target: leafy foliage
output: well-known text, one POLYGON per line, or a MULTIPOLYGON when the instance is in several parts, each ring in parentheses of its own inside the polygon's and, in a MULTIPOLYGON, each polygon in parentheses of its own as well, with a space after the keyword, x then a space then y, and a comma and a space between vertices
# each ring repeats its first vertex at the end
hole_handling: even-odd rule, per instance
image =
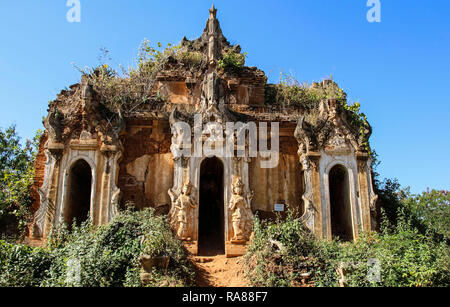
POLYGON ((247 277, 253 286, 265 286, 274 287, 293 286, 298 279, 301 273, 309 272, 314 267, 314 260, 310 258, 314 253, 316 249, 316 240, 312 234, 308 232, 300 221, 291 214, 284 220, 279 219, 276 222, 268 223, 261 222, 257 216, 255 219, 254 234, 254 238, 245 257, 247 269, 247 277))
POLYGON ((419 195, 411 195, 408 191, 403 193, 402 198, 403 202, 412 215, 417 217, 417 221, 421 224, 423 229, 427 229, 438 236, 450 243, 450 191, 445 191, 429 190, 419 195))
POLYGON ((341 101, 346 99, 346 94, 335 82, 328 80, 323 83, 314 83, 310 84, 306 83, 301 83, 292 75, 281 73, 279 83, 266 85, 266 104, 273 104, 280 105, 283 107, 299 107, 308 110, 318 108, 319 102, 323 99, 336 99, 341 101))
POLYGON ((34 175, 34 163, 41 133, 39 131, 33 140, 27 140, 25 145, 23 146, 20 138, 17 133, 14 125, 3 131, 0 128, 0 226, 1 224, 0 233, 7 235, 15 235, 19 232, 22 236, 31 217, 30 209, 32 201, 30 194, 30 189, 33 183, 34 175))
MULTIPOLYGON (((126 114, 134 111, 140 106, 148 102, 166 100, 160 93, 154 93, 154 87, 156 80, 156 76, 166 65, 170 64, 190 70, 200 66, 203 61, 203 53, 186 50, 181 45, 175 46, 169 44, 164 49, 161 43, 157 43, 157 47, 153 47, 149 40, 144 40, 140 45, 135 67, 120 67, 120 72, 114 69, 105 62, 96 68, 79 69, 83 76, 88 79, 104 105, 113 113, 126 114)), ((101 56, 102 61, 106 56, 101 56)), ((107 50, 102 51, 107 54, 107 50)))
MULTIPOLYGON (((358 287, 365 286, 402 287, 426 287, 437 286, 448 287, 450 283, 450 267, 448 263, 450 252, 449 246, 444 242, 437 243, 428 236, 420 233, 418 229, 414 228, 411 221, 403 213, 399 212, 399 219, 395 228, 383 228, 382 233, 363 234, 355 243, 347 243, 340 246, 339 257, 332 262, 336 266, 342 263, 353 265, 346 277, 346 285, 358 287), (368 280, 370 258, 380 262, 380 278, 379 282, 368 280)), ((324 282, 323 285, 330 285, 324 282)))
POLYGON ((241 71, 245 64, 245 59, 247 55, 247 53, 243 53, 243 54, 235 51, 234 49, 232 49, 225 51, 222 55, 222 59, 219 60, 219 68, 220 68, 228 72, 234 73, 238 73, 241 71))
POLYGON ((119 287, 126 286, 132 287, 141 285, 138 258, 143 252, 153 256, 162 254, 170 256, 170 264, 168 270, 154 269, 151 286, 183 286, 188 285, 192 282, 193 276, 191 265, 187 259, 187 254, 181 243, 172 233, 165 217, 156 216, 153 210, 148 209, 140 212, 135 212, 128 210, 120 214, 110 223, 97 229, 86 223, 79 227, 74 224, 73 229, 70 233, 67 227, 63 226, 53 231, 46 248, 33 248, 20 245, 13 245, 2 242, 0 246, 0 286, 47 286, 119 287), (75 278, 70 278, 75 265, 75 278))
MULTIPOLYGON (((383 223, 385 228, 391 227, 392 228, 396 227, 401 216, 399 214, 405 215, 411 222, 414 228, 418 229, 421 234, 428 234, 432 235, 435 241, 440 241, 445 240, 450 243, 450 191, 429 190, 417 195, 412 194, 409 188, 402 188, 398 180, 389 179, 379 180, 379 175, 375 170, 373 173, 375 191, 379 198, 379 203, 382 207, 384 219, 383 223)), ((375 153, 375 168, 378 163, 375 153)))
MULTIPOLYGON (((435 286, 448 287, 450 283, 450 246, 444 241, 438 242, 431 237, 429 233, 423 234, 413 226, 414 222, 410 215, 399 210, 395 226, 385 222, 381 233, 362 234, 355 242, 341 243, 335 241, 317 240, 291 215, 286 220, 264 225, 258 220, 255 225, 255 238, 245 258, 248 266, 247 275, 253 286, 294 286, 299 284, 301 273, 309 273, 315 285, 329 287, 339 286, 343 281, 346 286, 355 287, 372 287, 377 286, 400 287, 420 287, 435 286), (380 279, 367 277, 373 272, 373 259, 380 265, 380 279), (336 270, 341 267, 345 269, 345 279, 340 281, 341 277, 336 270)), ((415 197, 407 200, 420 206, 415 197)))
POLYGON ((282 75, 278 84, 270 84, 266 85, 266 97, 265 95, 266 104, 276 104, 280 105, 284 107, 301 107, 305 109, 312 109, 317 106, 320 100, 318 96, 310 90, 309 86, 305 83, 301 84, 297 80, 290 76, 282 75))
POLYGON ((365 147, 366 151, 370 153, 369 139, 370 129, 366 115, 360 111, 360 103, 357 102, 349 104, 347 100, 347 94, 332 80, 326 80, 321 83, 313 82, 312 84, 304 83, 300 83, 297 79, 290 75, 281 73, 279 83, 275 84, 267 84, 265 88, 265 105, 277 105, 283 108, 288 107, 300 108, 307 111, 307 114, 310 118, 311 122, 314 122, 314 118, 319 111, 319 106, 321 101, 327 99, 334 99, 341 104, 347 116, 349 124, 356 129, 362 141, 362 145, 365 147))
POLYGON ((349 105, 345 99, 344 100, 340 99, 339 101, 343 107, 346 111, 349 121, 350 125, 354 127, 358 127, 359 131, 359 134, 362 139, 362 144, 368 153, 371 154, 371 151, 369 143, 369 133, 368 128, 369 126, 367 116, 361 112, 360 108, 361 106, 359 102, 354 103, 349 105))
POLYGON ((186 67, 192 70, 199 67, 203 62, 203 55, 201 52, 195 51, 185 51, 181 50, 176 53, 175 58, 186 67))
POLYGON ((51 266, 52 258, 51 254, 43 248, 34 248, 23 245, 16 245, 0 241, 0 287, 28 287, 39 286, 42 279, 46 278, 47 274, 47 269, 51 266))

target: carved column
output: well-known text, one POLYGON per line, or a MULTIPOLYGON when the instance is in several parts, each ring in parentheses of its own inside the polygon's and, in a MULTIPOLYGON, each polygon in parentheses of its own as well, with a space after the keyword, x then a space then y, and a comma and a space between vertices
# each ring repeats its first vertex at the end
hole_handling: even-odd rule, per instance
POLYGON ((48 163, 46 167, 46 176, 48 176, 45 180, 44 186, 40 189, 39 193, 41 197, 41 204, 35 218, 35 231, 33 235, 36 236, 48 237, 49 234, 54 224, 56 212, 56 207, 59 189, 60 164, 64 148, 64 145, 59 143, 48 143, 47 150, 48 163))
POLYGON ((242 176, 242 163, 241 163, 243 158, 239 157, 234 157, 232 158, 233 164, 233 174, 231 175, 238 176, 242 176))
POLYGON ((250 196, 251 194, 251 198, 249 197, 247 198, 250 206, 252 208, 253 191, 250 190, 250 184, 249 168, 249 164, 250 164, 252 160, 253 159, 249 157, 245 157, 244 159, 243 157, 243 171, 242 176, 246 190, 246 194, 250 196))
POLYGON ((93 213, 93 220, 96 225, 101 225, 106 219, 106 212, 109 204, 110 190, 110 180, 111 176, 110 171, 111 173, 110 165, 111 161, 111 153, 108 151, 102 151, 103 165, 103 169, 101 179, 100 194, 99 205, 93 213))
POLYGON ((113 186, 111 190, 111 199, 108 210, 108 222, 109 222, 115 217, 116 217, 119 212, 119 208, 122 195, 122 191, 120 190, 118 186, 119 168, 119 162, 122 156, 122 151, 118 151, 120 152, 115 153, 113 160, 112 158, 113 163, 112 168, 113 166, 113 171, 112 184, 113 186))
POLYGON ((378 199, 378 195, 376 195, 373 188, 371 166, 371 160, 369 154, 358 154, 357 157, 359 186, 362 211, 363 227, 364 231, 370 231, 375 228, 376 224, 376 219, 377 211, 376 204, 378 199))
POLYGON ((369 187, 369 184, 367 176, 368 159, 368 155, 360 154, 357 157, 358 175, 358 179, 359 195, 356 195, 359 197, 361 206, 362 226, 363 231, 370 231, 371 227, 370 214, 369 187))
POLYGON ((321 157, 320 153, 313 152, 309 152, 308 156, 311 162, 312 169, 312 173, 313 199, 313 206, 310 210, 314 210, 314 232, 316 236, 322 238, 324 237, 322 223, 323 217, 323 213, 321 209, 322 207, 322 198, 320 176, 320 168, 319 164, 321 157))
POLYGON ((121 153, 115 145, 104 145, 100 149, 103 160, 103 169, 101 181, 100 200, 100 205, 98 211, 96 214, 96 221, 98 225, 102 225, 111 221, 118 213, 118 209, 120 201, 121 193, 120 189, 117 187, 118 165, 118 160, 120 159, 121 153))
POLYGON ((314 223, 315 211, 313 202, 314 200, 313 177, 313 172, 311 162, 307 155, 303 155, 299 158, 302 165, 304 174, 304 193, 302 196, 304 207, 304 213, 301 219, 304 224, 314 233, 314 223))
POLYGON ((314 233, 319 236, 322 236, 321 223, 320 223, 322 215, 320 210, 321 206, 320 179, 318 168, 319 168, 320 153, 309 153, 307 154, 300 154, 300 160, 304 173, 304 193, 302 197, 305 212, 301 219, 304 224, 314 233))
POLYGON ((304 194, 302 197, 304 204, 305 213, 302 219, 305 224, 317 237, 322 238, 326 235, 323 232, 323 218, 321 195, 321 185, 320 180, 319 165, 321 154, 315 151, 317 147, 313 140, 310 129, 303 116, 298 121, 294 136, 297 140, 299 148, 298 149, 298 153, 304 172, 304 194))
POLYGON ((371 166, 371 160, 369 154, 357 153, 358 173, 359 187, 361 203, 363 226, 364 231, 370 231, 375 228, 376 224, 376 217, 377 213, 376 204, 378 199, 378 195, 376 195, 373 188, 371 166))

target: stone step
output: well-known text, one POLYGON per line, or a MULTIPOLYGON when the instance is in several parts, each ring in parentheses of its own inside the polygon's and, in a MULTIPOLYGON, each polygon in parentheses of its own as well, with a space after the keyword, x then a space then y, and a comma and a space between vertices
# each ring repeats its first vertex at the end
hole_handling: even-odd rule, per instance
POLYGON ((214 261, 214 258, 212 257, 193 257, 193 261, 199 263, 209 263, 214 261))

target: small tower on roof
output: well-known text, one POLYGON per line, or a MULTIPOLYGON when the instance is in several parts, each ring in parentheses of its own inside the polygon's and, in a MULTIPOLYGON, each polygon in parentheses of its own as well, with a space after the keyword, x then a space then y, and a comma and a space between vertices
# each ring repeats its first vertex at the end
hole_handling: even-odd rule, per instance
POLYGON ((200 40, 207 44, 208 48, 207 47, 208 62, 213 65, 217 62, 217 60, 221 57, 222 49, 226 47, 230 47, 229 43, 223 35, 219 22, 217 18, 217 10, 213 4, 209 11, 209 18, 206 25, 205 29, 200 40))
POLYGON ((214 3, 209 11, 210 13, 210 18, 209 18, 210 20, 215 19, 216 19, 216 16, 217 10, 214 5, 214 3))
POLYGON ((217 39, 217 29, 221 30, 220 29, 220 26, 216 18, 217 11, 213 4, 212 7, 209 11, 210 14, 208 22, 208 34, 209 38, 208 47, 208 59, 210 63, 210 65, 215 65, 215 63, 218 59, 217 44, 218 46, 217 39))

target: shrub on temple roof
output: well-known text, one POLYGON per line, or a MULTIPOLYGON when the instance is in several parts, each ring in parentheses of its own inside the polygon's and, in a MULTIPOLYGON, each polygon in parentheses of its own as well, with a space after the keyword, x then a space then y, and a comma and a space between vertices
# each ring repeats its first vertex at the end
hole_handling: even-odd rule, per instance
POLYGON ((169 43, 165 49, 159 42, 154 48, 148 40, 144 40, 140 45, 135 67, 126 68, 121 66, 121 73, 115 70, 106 64, 103 64, 96 68, 79 69, 83 75, 89 82, 102 103, 109 109, 114 112, 128 113, 133 111, 143 104, 152 101, 160 101, 165 99, 154 90, 157 74, 167 68, 189 71, 200 67, 203 62, 203 53, 189 50, 181 45, 174 46, 169 43))
POLYGON ((222 59, 219 60, 219 68, 223 69, 227 72, 235 73, 239 73, 241 71, 245 64, 245 59, 247 55, 246 53, 240 53, 236 51, 238 50, 232 49, 225 51, 222 55, 222 59))
POLYGON ((304 111, 308 121, 314 126, 319 116, 320 102, 324 100, 333 99, 337 101, 343 107, 348 124, 354 129, 363 148, 370 153, 369 138, 371 131, 366 115, 360 111, 360 104, 357 102, 350 105, 347 100, 347 95, 342 88, 339 87, 337 83, 332 80, 327 79, 320 83, 314 82, 311 84, 298 82, 293 76, 285 74, 281 74, 279 83, 275 84, 267 84, 265 90, 265 101, 266 105, 274 105, 283 108, 299 108, 304 111))
POLYGON ((307 83, 301 83, 292 76, 287 74, 282 73, 280 76, 280 81, 276 84, 269 84, 266 88, 266 103, 279 105, 283 107, 299 107, 309 111, 318 107, 320 101, 324 99, 335 99, 341 101, 345 101, 347 96, 345 92, 332 80, 325 80, 324 82, 320 83, 315 82, 310 85, 307 83))

